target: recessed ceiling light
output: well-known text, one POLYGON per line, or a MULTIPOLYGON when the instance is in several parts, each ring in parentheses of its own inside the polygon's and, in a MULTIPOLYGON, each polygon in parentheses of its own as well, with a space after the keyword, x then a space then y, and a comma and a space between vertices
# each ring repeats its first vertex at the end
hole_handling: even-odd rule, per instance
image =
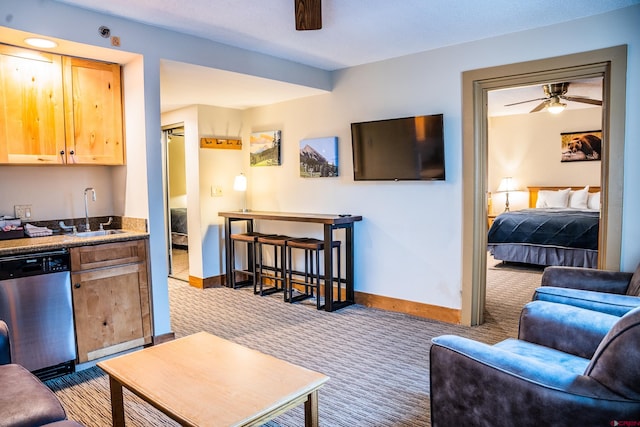
POLYGON ((54 41, 46 39, 40 38, 28 38, 24 40, 27 44, 34 47, 43 48, 53 48, 58 46, 58 44, 54 41))

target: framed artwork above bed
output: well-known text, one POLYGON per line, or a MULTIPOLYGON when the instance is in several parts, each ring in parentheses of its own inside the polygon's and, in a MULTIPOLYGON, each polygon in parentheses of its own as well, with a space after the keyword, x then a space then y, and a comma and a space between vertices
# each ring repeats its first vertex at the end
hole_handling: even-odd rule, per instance
POLYGON ((586 131, 561 133, 561 162, 588 161, 601 160, 602 146, 602 130, 595 130, 593 131, 586 131))

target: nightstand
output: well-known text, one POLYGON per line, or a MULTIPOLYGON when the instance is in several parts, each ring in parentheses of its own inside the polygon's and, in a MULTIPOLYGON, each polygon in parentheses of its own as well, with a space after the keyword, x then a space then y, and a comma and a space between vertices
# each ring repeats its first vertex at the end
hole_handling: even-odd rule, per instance
POLYGON ((488 214, 487 216, 488 228, 490 228, 495 219, 497 215, 498 214, 488 214))

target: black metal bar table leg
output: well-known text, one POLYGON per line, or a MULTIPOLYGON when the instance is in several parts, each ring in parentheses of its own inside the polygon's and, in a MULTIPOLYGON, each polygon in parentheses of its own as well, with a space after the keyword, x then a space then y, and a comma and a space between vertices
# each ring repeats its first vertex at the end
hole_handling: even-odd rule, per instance
POLYGON ((333 311, 333 249, 332 251, 333 228, 331 224, 324 224, 324 270, 325 302, 324 306, 326 311, 333 311))

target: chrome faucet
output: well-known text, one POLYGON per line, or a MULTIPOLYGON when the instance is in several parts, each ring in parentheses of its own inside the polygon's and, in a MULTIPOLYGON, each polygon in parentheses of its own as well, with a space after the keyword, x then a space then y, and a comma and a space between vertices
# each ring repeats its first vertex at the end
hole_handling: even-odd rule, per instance
POLYGON ((87 194, 90 190, 92 193, 92 199, 95 203, 96 199, 96 193, 94 188, 88 187, 90 188, 85 188, 84 192, 85 214, 85 231, 90 231, 89 217, 88 210, 88 205, 87 194))

